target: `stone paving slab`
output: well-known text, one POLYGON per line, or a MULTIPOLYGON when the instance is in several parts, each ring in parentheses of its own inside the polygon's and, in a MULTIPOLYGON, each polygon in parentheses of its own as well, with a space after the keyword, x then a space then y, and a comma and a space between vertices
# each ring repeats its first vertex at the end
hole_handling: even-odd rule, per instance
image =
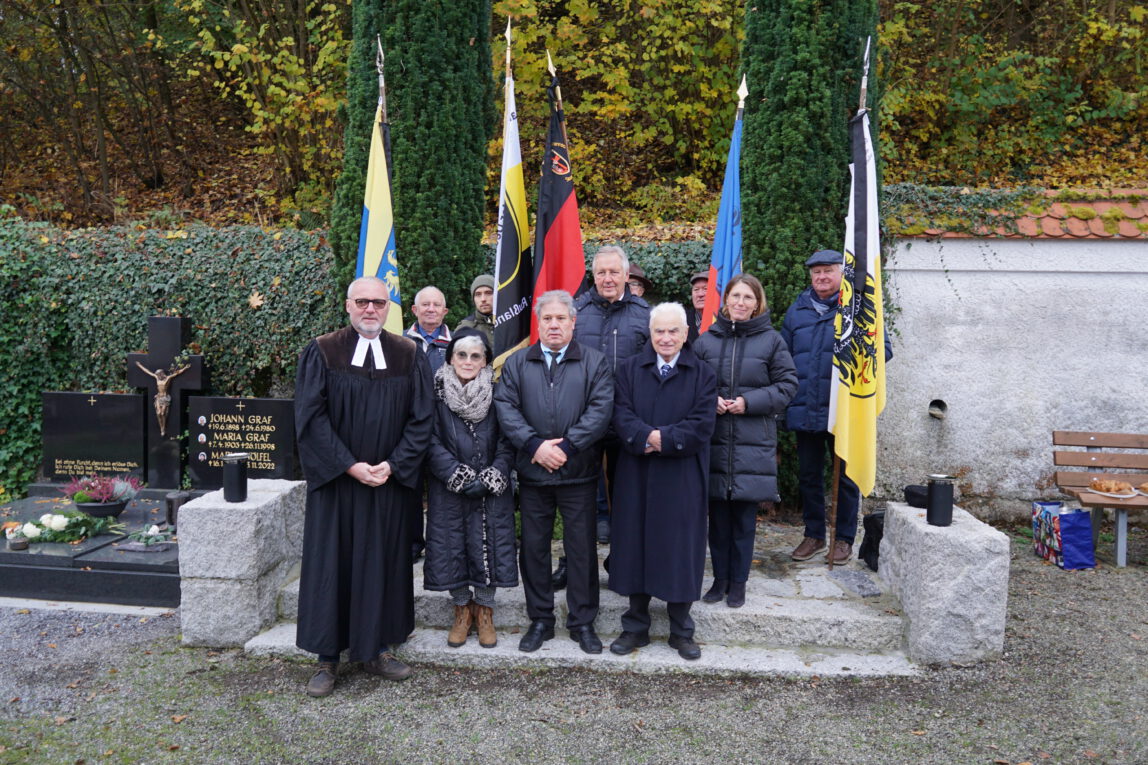
MULTIPOLYGON (((579 668, 613 673, 632 672, 650 674, 677 673, 774 677, 848 676, 865 677, 918 675, 922 670, 909 662, 901 651, 868 653, 812 648, 771 648, 699 641, 703 656, 695 661, 685 661, 661 639, 626 656, 616 656, 608 651, 609 640, 614 636, 602 635, 605 645, 602 655, 584 654, 562 629, 557 629, 555 639, 546 642, 537 652, 525 653, 517 650, 520 633, 499 631, 499 644, 491 649, 480 648, 475 635, 461 648, 448 648, 443 630, 421 628, 397 651, 401 657, 417 666, 421 663, 487 669, 579 668)), ((295 647, 295 624, 281 624, 246 643, 245 649, 248 654, 315 658, 295 647)))

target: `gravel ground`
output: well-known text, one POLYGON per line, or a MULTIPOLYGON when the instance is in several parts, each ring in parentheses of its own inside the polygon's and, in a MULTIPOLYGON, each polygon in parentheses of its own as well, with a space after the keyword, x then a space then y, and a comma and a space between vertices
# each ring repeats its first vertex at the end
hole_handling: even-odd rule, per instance
POLYGON ((1014 540, 1006 646, 1003 659, 974 666, 929 670, 921 678, 806 680, 619 675, 570 670, 482 671, 420 666, 408 682, 393 685, 346 666, 334 696, 316 701, 301 695, 311 667, 304 663, 182 647, 177 616, 149 617, 0 608, 0 763, 266 763, 567 762, 1148 763, 1148 533, 1134 531, 1128 568, 1067 573, 1036 560, 1024 538, 1014 540))

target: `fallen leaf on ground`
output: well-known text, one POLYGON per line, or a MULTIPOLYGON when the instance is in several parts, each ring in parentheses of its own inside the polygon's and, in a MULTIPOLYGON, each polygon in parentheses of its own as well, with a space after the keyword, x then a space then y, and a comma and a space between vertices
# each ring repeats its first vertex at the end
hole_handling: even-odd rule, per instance
POLYGON ((1084 750, 1082 753, 1083 756, 1090 759, 1099 757, 1098 753, 1094 751, 1090 750, 1084 750))
POLYGON ((172 722, 178 724, 187 719, 188 715, 184 714, 185 715, 173 715, 171 718, 172 722))
POLYGON ((30 609, 20 609, 15 612, 18 614, 25 615, 30 613, 30 609))
POLYGON ((914 730, 910 732, 914 735, 921 736, 922 736, 926 734, 926 730, 914 730))

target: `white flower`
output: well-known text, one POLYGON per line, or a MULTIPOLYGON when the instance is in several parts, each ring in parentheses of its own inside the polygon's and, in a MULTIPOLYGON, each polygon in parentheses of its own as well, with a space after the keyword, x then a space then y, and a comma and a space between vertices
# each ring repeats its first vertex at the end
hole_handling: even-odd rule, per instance
POLYGON ((41 535, 41 529, 32 522, 26 522, 21 530, 24 536, 29 539, 35 539, 41 535))
POLYGON ((41 522, 50 529, 54 531, 62 531, 69 525, 69 517, 59 514, 48 515, 46 522, 41 518, 41 522))
POLYGON ((47 526, 50 524, 50 520, 55 516, 51 513, 46 513, 39 518, 39 524, 43 526, 47 526))
POLYGON ((149 536, 158 536, 162 533, 157 525, 153 525, 147 530, 146 534, 149 536))
POLYGON ((21 527, 11 527, 5 530, 5 534, 7 539, 12 539, 18 535, 22 533, 21 527))

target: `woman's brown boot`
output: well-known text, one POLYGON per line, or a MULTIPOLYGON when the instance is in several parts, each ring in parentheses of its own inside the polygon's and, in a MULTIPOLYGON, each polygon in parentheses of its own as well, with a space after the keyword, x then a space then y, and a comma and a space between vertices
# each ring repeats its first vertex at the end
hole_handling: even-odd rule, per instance
POLYGON ((474 618, 477 624, 479 643, 482 648, 494 648, 497 644, 497 638, 493 622, 493 612, 491 607, 472 603, 474 610, 474 618))
POLYGON ((465 644, 468 635, 471 629, 473 616, 471 607, 475 604, 472 602, 464 606, 454 605, 454 622, 448 634, 447 643, 450 647, 460 647, 465 644))

